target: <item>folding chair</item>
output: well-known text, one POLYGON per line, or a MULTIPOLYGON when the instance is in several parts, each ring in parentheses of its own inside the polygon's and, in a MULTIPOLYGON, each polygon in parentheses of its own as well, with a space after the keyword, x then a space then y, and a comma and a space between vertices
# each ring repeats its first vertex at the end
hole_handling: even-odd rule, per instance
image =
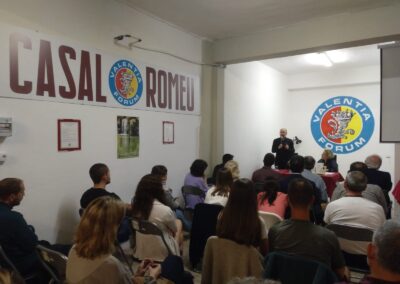
POLYGON ((334 232, 338 238, 345 261, 350 270, 351 271, 363 274, 369 274, 369 267, 367 263, 367 259, 366 252, 367 246, 372 240, 373 235, 373 231, 369 229, 364 228, 360 228, 343 225, 334 224, 330 224, 325 227, 334 232), (349 246, 349 245, 353 248, 358 248, 358 250, 365 250, 365 254, 359 254, 352 251, 348 251, 344 246, 349 246))
POLYGON ((38 278, 39 277, 37 273, 34 273, 26 275, 22 275, 17 269, 10 259, 9 259, 1 245, 0 246, 0 267, 2 267, 10 270, 17 275, 22 278, 26 281, 34 280, 38 278))
POLYGON ((274 213, 261 211, 258 211, 259 215, 263 220, 265 224, 265 226, 267 230, 268 231, 273 225, 282 221, 282 218, 278 215, 274 213))
POLYGON ((60 284, 65 283, 66 279, 66 268, 68 257, 59 252, 52 250, 41 245, 36 246, 36 250, 42 265, 49 274, 50 274, 51 278, 50 283, 55 283, 60 284))
POLYGON ((197 187, 191 186, 183 186, 181 190, 184 201, 184 211, 185 217, 187 217, 191 222, 193 218, 193 216, 194 208, 188 208, 187 205, 187 197, 191 195, 192 196, 198 196, 204 199, 205 198, 205 194, 204 191, 197 187))
POLYGON ((137 219, 138 218, 132 218, 131 220, 132 230, 138 233, 145 235, 151 235, 156 236, 161 238, 162 242, 165 246, 166 249, 168 253, 168 255, 172 255, 173 254, 171 249, 165 239, 164 235, 162 231, 156 224, 149 221, 137 219))

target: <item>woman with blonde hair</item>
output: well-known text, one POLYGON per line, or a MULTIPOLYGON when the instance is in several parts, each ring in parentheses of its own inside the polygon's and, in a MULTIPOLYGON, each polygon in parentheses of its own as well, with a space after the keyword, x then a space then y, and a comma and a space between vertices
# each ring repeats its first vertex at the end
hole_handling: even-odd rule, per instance
POLYGON ((321 159, 317 162, 319 163, 323 163, 325 167, 326 167, 328 172, 338 172, 338 165, 336 161, 336 157, 332 151, 328 149, 325 149, 322 154, 321 157, 321 159))
POLYGON ((91 202, 84 212, 75 234, 75 243, 68 256, 66 275, 68 283, 78 283, 82 284, 101 283, 132 283, 132 274, 119 260, 112 255, 114 251, 118 228, 125 214, 125 206, 121 201, 110 197, 99 197, 91 202))
POLYGON ((226 162, 224 166, 224 168, 229 170, 231 173, 234 181, 238 180, 240 177, 240 172, 238 162, 234 161, 235 160, 231 160, 227 162, 226 162))

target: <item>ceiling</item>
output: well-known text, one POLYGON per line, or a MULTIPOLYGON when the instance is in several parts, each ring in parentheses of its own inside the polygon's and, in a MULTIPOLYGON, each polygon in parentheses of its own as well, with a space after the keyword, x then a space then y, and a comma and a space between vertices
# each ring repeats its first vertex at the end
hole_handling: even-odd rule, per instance
POLYGON ((325 71, 338 69, 343 68, 361 67, 375 65, 380 65, 380 52, 376 44, 375 45, 371 45, 349 48, 339 50, 347 56, 348 60, 345 62, 340 63, 336 63, 331 67, 312 65, 306 61, 306 55, 299 55, 259 61, 277 70, 282 73, 289 75, 297 74, 302 73, 308 73, 325 71))
POLYGON ((213 39, 220 39, 240 36, 265 30, 289 25, 298 22, 320 17, 329 16, 337 14, 348 13, 391 5, 399 4, 400 0, 117 0, 156 18, 160 19, 186 31, 204 38, 213 39))

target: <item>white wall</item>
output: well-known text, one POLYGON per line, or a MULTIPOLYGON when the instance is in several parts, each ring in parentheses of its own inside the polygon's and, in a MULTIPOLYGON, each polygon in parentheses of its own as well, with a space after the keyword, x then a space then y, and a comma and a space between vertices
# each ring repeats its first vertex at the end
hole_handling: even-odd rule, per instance
POLYGON ((304 142, 297 146, 296 151, 303 155, 313 155, 316 159, 320 157, 322 150, 315 141, 310 130, 310 125, 311 115, 321 103, 330 98, 337 96, 351 96, 359 99, 366 103, 370 108, 374 116, 375 122, 375 126, 373 135, 369 141, 364 147, 357 151, 349 154, 338 155, 337 159, 340 172, 345 175, 351 163, 355 161, 364 161, 367 156, 374 153, 379 154, 383 160, 382 170, 389 171, 394 177, 394 144, 384 144, 379 142, 380 94, 380 66, 368 66, 370 67, 338 69, 316 73, 293 75, 288 77, 288 96, 289 102, 287 112, 287 124, 289 129, 293 129, 293 135, 297 135, 304 142))
POLYGON ((302 74, 287 76, 259 62, 229 65, 226 69, 224 80, 224 152, 229 152, 235 155, 235 158, 239 163, 243 177, 249 177, 254 169, 261 165, 264 153, 271 151, 272 140, 278 136, 279 127, 284 127, 288 128, 288 137, 298 136, 303 142, 295 146, 296 152, 302 155, 312 155, 318 160, 323 150, 312 137, 310 125, 311 117, 316 108, 327 99, 337 96, 352 96, 365 102, 370 108, 373 113, 375 120, 374 134, 366 145, 361 149, 350 154, 338 155, 338 161, 340 172, 345 175, 351 163, 355 161, 364 161, 367 156, 374 153, 381 155, 383 159, 382 170, 389 171, 394 179, 395 159, 395 153, 394 144, 383 144, 379 142, 380 92, 379 80, 380 80, 379 66, 373 66, 358 68, 335 69, 331 71, 323 71, 316 73, 302 74))
POLYGON ((262 161, 265 154, 271 151, 272 144, 272 140, 279 136, 279 128, 284 127, 285 114, 284 109, 286 102, 287 86, 286 77, 273 69, 259 62, 246 63, 230 65, 225 69, 224 110, 224 152, 233 154, 239 163, 241 173, 241 177, 251 177, 252 172, 256 169, 262 166, 262 161))
MULTIPOLYGON (((70 241, 78 218, 79 200, 83 191, 92 185, 87 171, 94 162, 104 162, 110 166, 112 181, 108 188, 119 194, 124 201, 130 202, 139 178, 149 172, 152 166, 159 163, 165 164, 169 170, 169 185, 178 193, 191 162, 198 157, 200 117, 167 113, 106 108, 35 101, 19 100, 0 98, 0 117, 13 117, 14 135, 0 144, 0 151, 8 154, 9 158, 4 165, 0 166, 0 178, 9 177, 19 177, 23 179, 27 188, 26 195, 21 205, 15 209, 23 213, 28 222, 34 225, 40 238, 52 241, 70 241), (116 115, 140 116, 140 154, 138 158, 118 160, 116 152, 116 115), (57 153, 57 132, 56 121, 60 118, 73 118, 82 120, 82 151, 67 153, 57 153), (161 129, 163 120, 175 121, 175 145, 162 145, 161 129)), ((104 0, 61 0, 57 1, 47 0, 30 1, 26 0, 6 0, 0 2, 0 23, 18 26, 70 39, 123 57, 135 59, 162 67, 170 67, 181 72, 201 76, 201 68, 166 56, 135 49, 130 51, 114 45, 112 39, 117 34, 132 34, 142 38, 144 46, 163 50, 195 60, 201 61, 201 40, 148 17, 116 1, 104 0)))

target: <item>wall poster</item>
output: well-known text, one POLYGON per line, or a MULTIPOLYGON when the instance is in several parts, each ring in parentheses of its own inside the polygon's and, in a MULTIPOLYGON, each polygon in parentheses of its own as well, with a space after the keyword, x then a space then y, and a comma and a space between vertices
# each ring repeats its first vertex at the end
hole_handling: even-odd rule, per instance
POLYGON ((117 158, 119 159, 130 158, 139 156, 139 147, 140 143, 139 134, 139 117, 121 116, 117 116, 117 158))

